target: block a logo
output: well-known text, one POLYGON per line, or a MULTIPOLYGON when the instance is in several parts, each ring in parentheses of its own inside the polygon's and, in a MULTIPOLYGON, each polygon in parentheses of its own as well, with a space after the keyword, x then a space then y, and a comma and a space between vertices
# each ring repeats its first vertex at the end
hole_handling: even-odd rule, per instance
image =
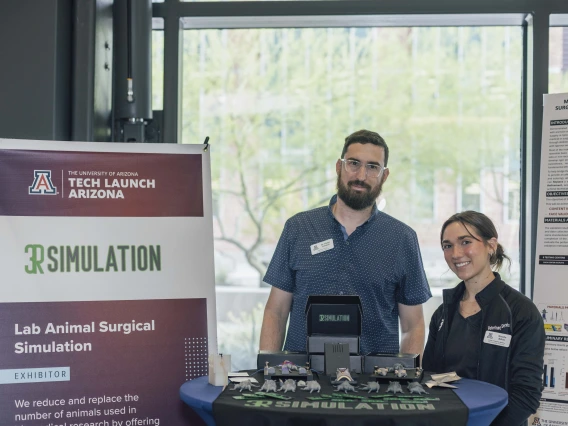
POLYGON ((51 170, 34 170, 34 180, 31 186, 29 186, 29 195, 56 195, 57 193, 56 188, 53 183, 51 177, 51 170))

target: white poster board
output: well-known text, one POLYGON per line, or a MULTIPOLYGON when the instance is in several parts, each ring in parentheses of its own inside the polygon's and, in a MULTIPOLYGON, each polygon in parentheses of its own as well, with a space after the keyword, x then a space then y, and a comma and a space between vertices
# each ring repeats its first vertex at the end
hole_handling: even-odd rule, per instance
POLYGON ((568 418, 568 93, 544 95, 544 102, 539 201, 536 250, 534 301, 544 319, 546 334, 546 345, 544 358, 543 381, 544 388, 539 410, 529 423, 540 425, 564 424, 568 418))
POLYGON ((191 378, 208 374, 208 352, 216 353, 216 336, 211 185, 209 152, 200 145, 90 143, 14 140, 0 140, 0 303, 0 424, 53 425, 78 423, 85 424, 132 424, 181 426, 186 424, 179 395, 179 386, 191 378))

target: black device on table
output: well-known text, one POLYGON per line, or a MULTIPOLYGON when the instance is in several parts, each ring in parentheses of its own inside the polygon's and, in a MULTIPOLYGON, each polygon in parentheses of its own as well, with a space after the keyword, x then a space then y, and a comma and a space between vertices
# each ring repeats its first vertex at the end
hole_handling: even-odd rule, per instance
MULTIPOLYGON (((288 361, 298 366, 304 366, 308 362, 311 371, 323 372, 330 377, 335 376, 338 368, 348 368, 352 375, 364 373, 373 375, 374 367, 378 366, 390 368, 399 363, 408 369, 409 375, 414 379, 418 379, 415 373, 420 361, 418 354, 386 354, 378 353, 362 356, 360 352, 360 339, 362 327, 363 315, 362 305, 358 295, 312 295, 308 297, 305 310, 307 334, 306 351, 302 352, 276 351, 277 352, 260 351, 257 358, 257 370, 263 370, 267 363, 275 369, 276 376, 279 376, 277 367, 288 361)), ((295 378, 289 374, 286 378, 295 378)), ((387 377, 393 379, 392 374, 387 377)))
POLYGON ((307 338, 306 347, 312 369, 316 371, 323 371, 327 375, 335 375, 338 367, 348 368, 353 373, 362 373, 362 358, 360 352, 360 339, 362 327, 363 313, 360 298, 356 295, 310 295, 306 304, 306 316, 307 338))

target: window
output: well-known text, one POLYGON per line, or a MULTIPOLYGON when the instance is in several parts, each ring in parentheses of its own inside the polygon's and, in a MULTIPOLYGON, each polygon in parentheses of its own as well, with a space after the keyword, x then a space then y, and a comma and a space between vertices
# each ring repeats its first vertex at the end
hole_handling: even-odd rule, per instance
POLYGON ((481 211, 481 187, 479 182, 474 182, 467 184, 462 184, 458 189, 461 193, 461 208, 457 210, 463 211, 468 210, 481 211))
MULTIPOLYGON (((390 174, 378 204, 383 211, 409 224, 417 232, 429 281, 436 297, 426 305, 426 321, 440 302, 441 289, 458 281, 448 269, 438 244, 441 224, 460 207, 485 211, 495 222, 508 254, 517 262, 519 201, 520 101, 522 58, 522 31, 520 27, 387 27, 208 29, 188 29, 183 32, 182 119, 182 142, 199 143, 207 136, 211 137, 213 185, 215 205, 215 257, 220 351, 232 354, 234 368, 252 368, 255 362, 263 310, 269 290, 261 281, 286 219, 297 212, 327 204, 336 187, 335 162, 340 155, 344 137, 363 127, 380 132, 390 146, 390 174)), ((504 274, 509 283, 518 287, 518 271, 504 274)), ((163 54, 163 41, 154 44, 154 62, 163 54)))

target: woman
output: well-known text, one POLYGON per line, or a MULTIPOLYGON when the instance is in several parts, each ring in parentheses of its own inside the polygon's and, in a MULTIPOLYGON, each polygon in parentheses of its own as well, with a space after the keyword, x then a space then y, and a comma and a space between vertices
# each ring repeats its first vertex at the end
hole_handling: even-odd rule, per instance
POLYGON ((509 403, 492 424, 514 426, 523 423, 538 407, 542 389, 543 360, 545 339, 544 325, 541 316, 532 301, 502 281, 497 272, 505 260, 510 261, 497 239, 498 235, 492 222, 486 215, 473 211, 466 211, 452 216, 443 224, 441 232, 441 244, 448 267, 462 280, 455 288, 443 291, 443 303, 435 312, 430 322, 429 335, 423 358, 423 370, 440 373, 456 371, 460 376, 492 383, 508 391, 509 403))

